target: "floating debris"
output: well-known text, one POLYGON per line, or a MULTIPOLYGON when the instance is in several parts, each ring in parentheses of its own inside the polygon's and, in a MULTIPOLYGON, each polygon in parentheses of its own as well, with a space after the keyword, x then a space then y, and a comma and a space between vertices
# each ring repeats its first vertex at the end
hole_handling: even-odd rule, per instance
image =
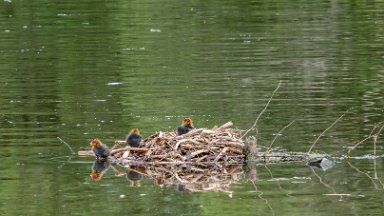
POLYGON ((123 84, 122 82, 110 82, 105 85, 109 86, 115 86, 123 84))
POLYGON ((325 171, 335 166, 335 162, 332 161, 324 157, 320 158, 312 158, 308 161, 308 165, 311 166, 315 167, 320 168, 324 171, 325 171))
POLYGON ((151 27, 150 32, 157 32, 158 33, 162 31, 159 29, 152 28, 151 27))

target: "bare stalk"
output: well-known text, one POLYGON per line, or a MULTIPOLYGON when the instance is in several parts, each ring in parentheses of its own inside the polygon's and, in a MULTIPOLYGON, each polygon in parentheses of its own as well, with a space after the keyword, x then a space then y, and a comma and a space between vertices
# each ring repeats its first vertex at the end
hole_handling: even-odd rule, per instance
POLYGON ((262 115, 266 110, 272 99, 274 95, 280 87, 282 82, 281 80, 280 80, 276 88, 273 92, 270 98, 264 108, 259 114, 256 119, 254 123, 241 137, 242 140, 248 133, 256 128, 258 121, 262 115))
MULTIPOLYGON (((374 159, 374 179, 379 179, 378 177, 377 170, 376 155, 376 149, 378 136, 379 136, 381 132, 384 127, 384 126, 383 124, 379 130, 376 135, 373 136, 374 140, 374 154, 375 158, 374 159)), ((381 181, 380 183, 382 184, 381 181)))
POLYGON ((256 187, 255 181, 251 181, 254 187, 255 191, 259 192, 259 193, 258 197, 262 200, 264 201, 267 206, 271 211, 271 215, 274 216, 275 214, 274 210, 267 199, 262 196, 265 193, 262 191, 258 190, 257 185, 256 187))
POLYGON ((314 147, 315 145, 323 135, 324 133, 334 126, 337 122, 343 118, 345 114, 349 111, 349 109, 346 111, 338 118, 327 128, 320 134, 311 146, 307 153, 307 154, 311 154, 310 153, 314 147))
POLYGON ((368 177, 372 182, 376 190, 377 188, 378 190, 378 186, 374 180, 374 178, 373 178, 366 172, 364 172, 359 169, 355 166, 353 165, 348 161, 347 162, 351 168, 355 169, 357 172, 362 174, 368 177))
POLYGON ((71 152, 72 154, 76 154, 68 143, 67 143, 59 137, 56 138, 62 142, 62 143, 66 145, 71 152))
POLYGON ((317 174, 313 167, 310 167, 315 176, 318 178, 320 183, 331 190, 335 195, 336 193, 335 189, 323 181, 321 177, 317 174))
POLYGON ((275 136, 267 150, 266 150, 264 154, 270 151, 272 147, 272 146, 280 134, 286 129, 292 125, 295 121, 296 120, 292 120, 292 121, 281 129, 275 136))
MULTIPOLYGON (((367 140, 373 138, 377 139, 378 136, 381 132, 384 126, 384 122, 380 122, 376 125, 375 125, 368 136, 369 137, 367 137, 360 141, 358 143, 351 147, 349 147, 349 149, 347 153, 347 157, 350 157, 350 154, 352 150, 353 150, 363 143, 367 140), (374 132, 378 126, 382 125, 380 124, 383 124, 381 128, 379 129, 378 133, 374 133, 374 132)), ((375 152, 375 147, 374 150, 375 152)))

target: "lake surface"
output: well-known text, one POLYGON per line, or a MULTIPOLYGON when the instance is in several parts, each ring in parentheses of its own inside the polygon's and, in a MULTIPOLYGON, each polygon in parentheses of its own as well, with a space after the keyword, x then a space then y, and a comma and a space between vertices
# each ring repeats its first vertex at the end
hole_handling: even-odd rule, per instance
POLYGON ((375 125, 384 120, 384 22, 384 1, 227 1, 84 1, 2 0, 0 4, 0 159, 0 215, 381 215, 384 210, 384 148, 384 135, 378 137, 375 151, 373 139, 369 139, 353 151, 351 159, 344 159, 348 148, 368 136, 375 125), (346 115, 323 135, 312 151, 327 154, 336 165, 326 171, 300 163, 274 164, 254 164, 255 177, 252 181, 244 175, 230 185, 231 193, 210 191, 192 193, 179 190, 177 185, 159 187, 150 179, 142 178, 140 187, 131 187, 131 182, 124 177, 117 177, 111 168, 100 181, 94 181, 89 177, 94 158, 73 156, 67 147, 57 140, 57 136, 69 143, 75 151, 83 147, 88 148, 90 139, 97 137, 110 146, 115 140, 124 138, 132 127, 139 127, 145 137, 157 131, 170 131, 180 124, 183 116, 191 116, 196 127, 210 127, 232 121, 237 128, 248 129, 266 104, 281 79, 282 84, 258 124, 258 144, 268 146, 279 131, 291 121, 296 121, 279 136, 273 146, 295 152, 306 152, 319 135, 347 110, 346 115))

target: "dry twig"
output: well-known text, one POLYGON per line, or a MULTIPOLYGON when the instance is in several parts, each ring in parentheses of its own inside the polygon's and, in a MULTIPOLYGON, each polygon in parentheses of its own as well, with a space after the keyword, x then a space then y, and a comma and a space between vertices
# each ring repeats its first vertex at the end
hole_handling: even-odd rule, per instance
POLYGON ((242 140, 248 133, 256 128, 258 121, 262 115, 266 110, 272 99, 274 95, 280 87, 280 86, 282 82, 283 81, 279 81, 278 85, 274 91, 273 92, 270 98, 264 108, 259 114, 256 119, 254 123, 241 137, 242 140))
POLYGON ((323 135, 324 133, 334 126, 337 122, 343 118, 345 114, 349 111, 349 109, 346 111, 338 118, 328 127, 320 134, 311 146, 307 153, 307 154, 311 154, 310 153, 314 147, 315 145, 323 135))

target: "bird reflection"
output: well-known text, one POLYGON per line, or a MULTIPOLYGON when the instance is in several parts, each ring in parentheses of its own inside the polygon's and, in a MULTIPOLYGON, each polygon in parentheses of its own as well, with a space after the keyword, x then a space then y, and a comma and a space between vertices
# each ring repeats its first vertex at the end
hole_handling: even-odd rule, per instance
POLYGON ((140 187, 140 181, 143 177, 143 174, 138 171, 142 168, 144 167, 129 167, 131 168, 127 169, 126 176, 131 182, 131 187, 140 187))
POLYGON ((91 179, 95 181, 99 181, 107 171, 110 167, 110 162, 107 160, 97 160, 93 163, 92 167, 92 171, 90 175, 91 179))

